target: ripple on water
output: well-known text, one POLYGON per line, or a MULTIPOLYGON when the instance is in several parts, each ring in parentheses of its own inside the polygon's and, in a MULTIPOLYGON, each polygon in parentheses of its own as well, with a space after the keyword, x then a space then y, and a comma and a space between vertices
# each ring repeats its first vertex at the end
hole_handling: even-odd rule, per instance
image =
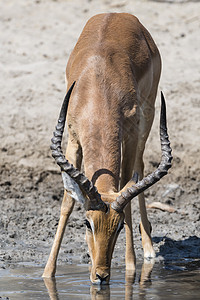
POLYGON ((200 291, 200 259, 187 259, 179 261, 171 261, 159 263, 154 263, 138 264, 135 278, 128 276, 125 281, 125 270, 121 267, 112 269, 111 281, 109 286, 90 285, 88 266, 84 265, 68 265, 58 267, 56 280, 43 280, 41 277, 43 269, 41 267, 25 266, 21 266, 0 270, 0 299, 13 299, 18 300, 25 299, 29 300, 34 299, 38 299, 42 300, 47 299, 55 300, 70 299, 149 299, 177 299, 177 297, 187 300, 192 299, 199 299, 200 291))

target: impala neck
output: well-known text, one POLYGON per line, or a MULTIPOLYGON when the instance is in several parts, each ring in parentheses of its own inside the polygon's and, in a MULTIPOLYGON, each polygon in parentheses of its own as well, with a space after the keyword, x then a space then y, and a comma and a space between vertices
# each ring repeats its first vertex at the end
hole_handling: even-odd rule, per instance
POLYGON ((100 193, 117 192, 119 184, 119 179, 121 156, 121 133, 118 115, 112 112, 112 116, 110 116, 110 110, 101 110, 102 101, 95 101, 95 105, 97 102, 99 106, 97 110, 99 115, 90 114, 89 124, 85 125, 85 135, 82 140, 82 146, 84 165, 85 173, 88 178, 92 181, 97 188, 100 193))
MULTIPOLYGON (((94 139, 94 144, 90 146, 86 153, 83 148, 84 165, 85 171, 86 176, 90 179, 97 188, 100 193, 104 192, 104 193, 113 191, 114 192, 118 190, 119 182, 119 175, 120 169, 119 171, 121 157, 120 156, 120 145, 119 140, 117 144, 113 141, 109 141, 109 143, 105 146, 102 145, 102 139, 98 134, 98 139, 94 139)), ((91 141, 93 138, 89 136, 91 144, 93 143, 91 141)))

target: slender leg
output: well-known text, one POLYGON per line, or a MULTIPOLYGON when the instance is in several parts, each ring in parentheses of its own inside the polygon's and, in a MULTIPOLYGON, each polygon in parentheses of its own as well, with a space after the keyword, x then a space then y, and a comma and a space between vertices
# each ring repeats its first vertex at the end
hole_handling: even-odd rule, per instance
POLYGON ((64 195, 61 207, 61 212, 59 222, 56 233, 52 248, 43 274, 43 277, 54 277, 56 272, 56 264, 59 251, 63 237, 67 222, 70 215, 73 209, 75 200, 68 196, 66 192, 64 192, 64 195))
MULTIPOLYGON (((145 147, 145 144, 147 139, 153 122, 154 114, 154 105, 153 105, 155 97, 155 93, 149 98, 150 100, 145 102, 145 105, 143 113, 141 115, 139 127, 139 136, 136 156, 134 169, 139 175, 139 179, 141 180, 143 178, 144 174, 144 170, 143 155, 145 147)), ((147 214, 145 202, 145 198, 143 193, 142 193, 138 195, 139 200, 139 204, 141 219, 140 227, 142 239, 142 243, 144 252, 144 257, 147 258, 151 258, 155 257, 155 253, 153 248, 151 236, 150 231, 150 224, 147 217, 147 214)))
POLYGON ((144 194, 140 194, 139 197, 139 203, 141 218, 140 228, 141 232, 143 249, 144 251, 144 257, 147 258, 154 258, 155 256, 155 251, 154 251, 151 237, 150 228, 150 223, 148 220, 146 209, 144 194))
MULTIPOLYGON (((59 251, 63 237, 68 219, 73 209, 75 201, 74 199, 67 195, 66 190, 62 201, 60 217, 58 225, 57 230, 53 244, 43 275, 43 277, 48 277, 46 278, 54 277, 56 272, 56 264, 59 251)), ((82 159, 81 152, 79 147, 78 144, 74 143, 73 144, 69 142, 67 149, 66 157, 78 168, 80 168, 82 159)))
POLYGON ((132 223, 131 204, 131 202, 129 202, 125 209, 125 218, 126 242, 126 254, 125 259, 126 267, 126 271, 132 272, 134 275, 135 270, 135 266, 136 260, 134 248, 133 236, 132 223))
MULTIPOLYGON (((126 272, 128 272, 128 275, 134 275, 135 271, 135 267, 136 259, 134 248, 133 234, 132 223, 131 202, 129 202, 126 207, 125 210, 125 220, 126 242, 126 253, 125 257, 126 267, 126 272)), ((123 151, 122 169, 121 178, 121 187, 122 189, 131 178, 133 174, 133 169, 135 157, 135 146, 136 140, 133 141, 129 139, 124 140, 123 151)))
MULTIPOLYGON (((148 220, 146 208, 144 193, 138 194, 140 213, 141 217, 140 230, 142 238, 142 244, 144 252, 144 257, 147 258, 151 258, 155 257, 155 253, 153 248, 150 230, 150 223, 148 220)), ((141 155, 140 154, 140 158, 139 155, 136 158, 136 164, 135 168, 136 172, 138 172, 140 180, 142 177, 143 179, 143 170, 144 168, 143 159, 141 155)))

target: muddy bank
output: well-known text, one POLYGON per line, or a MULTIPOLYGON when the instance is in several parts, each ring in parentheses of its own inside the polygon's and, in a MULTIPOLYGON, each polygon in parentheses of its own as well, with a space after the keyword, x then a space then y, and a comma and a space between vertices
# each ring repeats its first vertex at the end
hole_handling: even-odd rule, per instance
MULTIPOLYGON (((198 49, 200 20, 198 12, 200 8, 200 2, 169 3, 150 1, 79 1, 29 1, 21 0, 16 4, 14 0, 0 3, 1 16, 0 21, 2 52, 0 60, 1 68, 0 88, 1 92, 0 107, 0 134, 1 138, 0 151, 0 267, 5 268, 19 262, 29 262, 42 265, 46 262, 57 226, 63 189, 60 173, 51 156, 49 148, 50 141, 65 90, 65 68, 68 57, 87 19, 98 12, 126 11, 136 15, 149 30, 157 43, 162 56, 163 68, 159 91, 162 89, 166 95, 168 112, 168 124, 174 159, 169 175, 146 193, 147 202, 159 201, 173 205, 177 211, 173 214, 156 210, 149 209, 148 213, 153 229, 152 235, 158 260, 190 258, 200 258, 200 223, 199 208, 200 167, 199 134, 200 127, 199 116, 200 109, 199 92, 199 83, 200 55, 198 49)), ((83 208, 77 204, 69 221, 59 257, 59 263, 85 263, 89 259, 87 247, 84 237, 85 229, 83 208)), ((159 96, 156 103, 156 118, 146 147, 145 158, 145 173, 152 172, 159 162, 160 152, 158 129, 160 102, 159 96)), ((139 260, 143 258, 139 231, 139 213, 137 199, 132 204, 136 254, 139 260)), ((124 264, 125 235, 123 230, 116 245, 113 265, 124 264)))

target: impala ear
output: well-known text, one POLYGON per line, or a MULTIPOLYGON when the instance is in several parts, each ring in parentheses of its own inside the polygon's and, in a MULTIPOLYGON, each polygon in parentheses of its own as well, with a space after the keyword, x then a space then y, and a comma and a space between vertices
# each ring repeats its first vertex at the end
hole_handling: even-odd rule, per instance
POLYGON ((62 172, 62 177, 64 185, 64 188, 71 197, 78 202, 79 202, 84 205, 85 205, 86 199, 83 194, 79 186, 66 172, 62 172))

